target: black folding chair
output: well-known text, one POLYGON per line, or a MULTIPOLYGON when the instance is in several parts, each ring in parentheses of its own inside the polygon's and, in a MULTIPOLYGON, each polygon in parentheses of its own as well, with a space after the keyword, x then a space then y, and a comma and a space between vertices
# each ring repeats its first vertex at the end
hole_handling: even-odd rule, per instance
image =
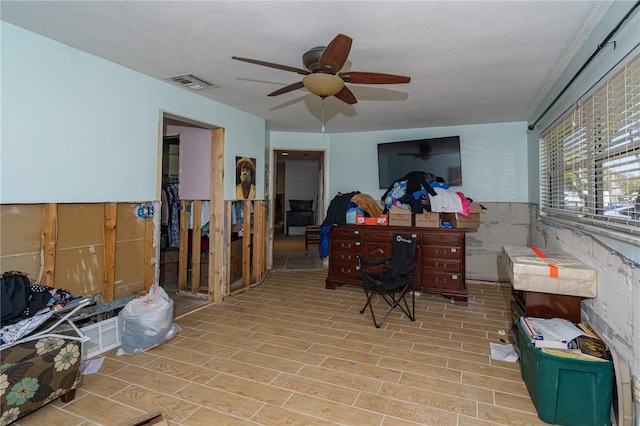
POLYGON ((362 314, 369 306, 375 326, 379 328, 393 310, 399 307, 411 321, 415 321, 415 295, 413 291, 414 273, 414 258, 416 242, 413 237, 401 234, 394 234, 392 244, 392 252, 390 256, 375 258, 368 258, 358 255, 359 267, 359 275, 362 281, 362 285, 367 298, 366 303, 360 312, 362 314), (389 306, 380 322, 376 322, 373 306, 375 295, 380 296, 389 306), (407 301, 408 292, 410 293, 411 305, 407 301))

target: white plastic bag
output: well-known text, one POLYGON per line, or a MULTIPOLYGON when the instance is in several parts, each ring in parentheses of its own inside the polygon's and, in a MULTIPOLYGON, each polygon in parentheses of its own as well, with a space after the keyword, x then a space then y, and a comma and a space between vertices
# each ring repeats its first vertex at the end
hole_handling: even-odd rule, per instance
POLYGON ((134 354, 144 351, 159 345, 172 338, 180 331, 180 327, 172 322, 173 312, 173 302, 159 285, 153 285, 148 294, 128 302, 118 315, 118 320, 122 329, 121 346, 117 351, 117 355, 134 354))

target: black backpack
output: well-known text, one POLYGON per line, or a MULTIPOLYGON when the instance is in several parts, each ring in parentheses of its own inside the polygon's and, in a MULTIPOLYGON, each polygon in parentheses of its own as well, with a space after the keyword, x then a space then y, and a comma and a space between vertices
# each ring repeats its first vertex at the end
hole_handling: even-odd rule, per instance
POLYGON ((3 326, 20 321, 23 317, 23 313, 27 308, 29 303, 30 289, 30 283, 28 277, 23 273, 15 271, 11 271, 3 273, 0 279, 0 299, 1 325, 3 326))

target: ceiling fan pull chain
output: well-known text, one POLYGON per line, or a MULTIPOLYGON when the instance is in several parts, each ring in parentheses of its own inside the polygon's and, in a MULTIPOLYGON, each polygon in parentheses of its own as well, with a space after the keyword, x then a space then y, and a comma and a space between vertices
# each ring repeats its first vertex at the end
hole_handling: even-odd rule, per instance
POLYGON ((321 132, 324 133, 325 131, 325 97, 321 98, 322 104, 322 115, 321 128, 321 132))

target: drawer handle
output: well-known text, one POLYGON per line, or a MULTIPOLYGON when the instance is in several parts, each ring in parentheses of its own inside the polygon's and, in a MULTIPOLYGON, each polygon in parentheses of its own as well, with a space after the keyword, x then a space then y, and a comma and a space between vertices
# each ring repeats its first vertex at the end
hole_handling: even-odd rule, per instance
POLYGON ((441 278, 443 279, 436 277, 435 276, 434 281, 437 283, 443 283, 443 284, 447 282, 447 279, 445 278, 441 278))
POLYGON ((345 268, 341 268, 341 272, 344 273, 351 273, 351 269, 350 268, 346 269, 345 268))
POLYGON ((347 255, 343 254, 341 257, 342 260, 351 260, 352 258, 352 256, 351 255, 347 255))
POLYGON ((445 262, 446 263, 435 262, 435 266, 438 268, 445 268, 447 267, 447 263, 445 262))

